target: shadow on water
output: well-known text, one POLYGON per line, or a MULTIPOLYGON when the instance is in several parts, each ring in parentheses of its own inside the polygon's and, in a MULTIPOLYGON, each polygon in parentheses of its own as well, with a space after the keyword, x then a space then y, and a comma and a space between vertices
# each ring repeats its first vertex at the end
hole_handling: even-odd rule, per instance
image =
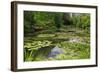
POLYGON ((48 46, 40 48, 33 54, 34 61, 37 57, 42 57, 40 56, 47 58, 53 58, 60 54, 61 54, 65 53, 57 46, 51 45, 52 46, 48 46))

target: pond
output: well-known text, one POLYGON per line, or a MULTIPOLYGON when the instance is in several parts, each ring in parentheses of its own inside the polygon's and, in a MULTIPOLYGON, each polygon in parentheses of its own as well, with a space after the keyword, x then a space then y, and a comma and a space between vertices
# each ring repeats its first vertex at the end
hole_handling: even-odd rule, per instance
POLYGON ((57 46, 55 46, 55 47, 51 49, 51 51, 48 55, 47 57, 49 58, 50 57, 55 57, 60 54, 64 54, 64 52, 57 46))
POLYGON ((38 61, 53 60, 60 60, 75 59, 85 59, 90 57, 90 44, 89 42, 90 36, 86 36, 84 32, 84 36, 82 31, 81 33, 75 32, 57 32, 55 33, 41 33, 34 36, 25 37, 24 44, 25 44, 24 47, 26 50, 25 61, 38 61))

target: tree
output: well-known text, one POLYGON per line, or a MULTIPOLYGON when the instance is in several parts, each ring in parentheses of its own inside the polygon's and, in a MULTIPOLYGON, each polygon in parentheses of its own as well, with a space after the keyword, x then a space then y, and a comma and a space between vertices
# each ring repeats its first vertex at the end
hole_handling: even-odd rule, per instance
POLYGON ((56 28, 58 29, 56 30, 59 30, 61 26, 62 22, 62 14, 56 13, 55 14, 54 19, 56 28))
POLYGON ((63 13, 63 24, 66 25, 71 25, 71 21, 72 13, 63 13))
POLYGON ((35 22, 34 17, 34 13, 31 11, 24 11, 24 28, 25 32, 23 33, 32 33, 34 31, 34 27, 33 29, 35 22))

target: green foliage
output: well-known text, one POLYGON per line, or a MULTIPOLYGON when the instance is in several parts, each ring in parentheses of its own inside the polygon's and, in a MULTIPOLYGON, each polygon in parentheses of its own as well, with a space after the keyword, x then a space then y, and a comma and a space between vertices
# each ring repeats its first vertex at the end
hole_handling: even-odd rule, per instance
POLYGON ((25 34, 30 32, 31 30, 32 32, 32 26, 35 24, 34 15, 32 11, 26 12, 28 11, 24 11, 24 32, 25 34))
POLYGON ((72 14, 74 15, 72 20, 74 25, 77 27, 78 27, 85 30, 85 31, 89 33, 90 31, 90 14, 86 14, 82 13, 80 14, 72 14))
POLYGON ((70 43, 66 41, 58 42, 56 42, 44 40, 45 41, 35 41, 31 43, 27 43, 24 47, 27 51, 26 50, 27 54, 25 56, 25 61, 33 61, 34 59, 34 61, 49 60, 64 60, 75 59, 79 59, 90 58, 90 48, 89 44, 75 43, 70 43), (41 49, 41 51, 37 53, 36 51, 40 48, 48 46, 52 46, 53 45, 57 46, 63 50, 64 54, 60 54, 53 58, 48 58, 48 59, 44 57, 45 55, 46 53, 47 55, 47 51, 50 52, 50 49, 48 48, 43 51, 41 49), (34 57, 31 55, 34 55, 32 54, 36 52, 38 56, 34 57))
POLYGON ((62 22, 62 14, 58 13, 56 13, 54 17, 55 25, 57 28, 58 30, 61 26, 62 22))
POLYGON ((36 49, 47 46, 51 45, 51 41, 45 40, 41 41, 34 41, 30 43, 25 43, 24 49, 25 48, 27 48, 29 50, 36 49))
POLYGON ((90 32, 90 14, 85 13, 64 13, 54 12, 56 13, 52 12, 36 12, 28 11, 24 11, 24 19, 25 23, 24 21, 24 27, 25 33, 29 33, 31 30, 31 32, 37 28, 38 26, 38 30, 40 28, 47 29, 51 27, 52 29, 50 30, 54 30, 56 28, 57 28, 56 31, 57 30, 63 26, 72 25, 78 28, 84 29, 85 31, 90 32), (70 15, 72 14, 72 16, 70 15))
POLYGON ((33 60, 33 56, 32 55, 34 51, 35 53, 37 49, 38 50, 40 48, 45 47, 51 45, 51 41, 44 40, 42 41, 34 41, 30 43, 28 43, 26 42, 24 47, 25 53, 24 57, 26 58, 23 60, 29 61, 33 60))
MULTIPOLYGON (((76 43, 62 42, 60 43, 57 44, 57 45, 64 50, 65 54, 61 55, 58 55, 58 57, 64 56, 63 57, 63 59, 76 59, 74 58, 79 59, 89 58, 90 56, 90 45, 88 44, 76 43), (66 55, 67 55, 67 56, 66 57, 66 55)), ((60 59, 62 59, 61 57, 60 59)))
POLYGON ((86 30, 84 31, 90 32, 90 16, 91 15, 87 14, 88 15, 84 14, 81 16, 81 20, 82 28, 86 30))
POLYGON ((90 58, 90 25, 90 14, 86 13, 68 13, 54 12, 49 12, 29 11, 24 11, 24 31, 25 35, 24 38, 24 61, 36 61, 59 60, 63 60, 80 59, 86 59, 90 58), (61 54, 56 55, 58 56, 52 57, 46 57, 51 51, 52 46, 57 46, 64 52, 61 54), (70 38, 71 39, 77 40, 73 42, 70 42, 70 38), (42 49, 42 50, 39 49, 43 48, 42 49), (70 15, 72 14, 72 16, 70 15))

